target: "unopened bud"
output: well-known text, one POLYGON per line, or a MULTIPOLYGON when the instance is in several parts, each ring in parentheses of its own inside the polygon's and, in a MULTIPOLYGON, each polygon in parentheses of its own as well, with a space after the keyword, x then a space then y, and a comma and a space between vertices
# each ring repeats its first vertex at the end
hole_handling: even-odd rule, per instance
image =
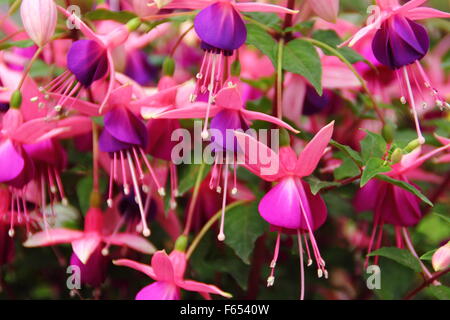
POLYGON ((182 235, 180 236, 179 236, 175 243, 175 250, 183 252, 185 252, 187 247, 188 240, 186 236, 182 235))
POLYGON ((383 127, 382 131, 382 135, 386 142, 390 143, 393 141, 394 137, 394 133, 395 131, 394 127, 390 124, 385 124, 383 127))
POLYGON ((447 244, 441 247, 433 254, 432 261, 432 265, 435 271, 440 271, 446 269, 449 265, 450 267, 450 240, 447 244))
POLYGON ((391 157, 391 161, 392 159, 393 164, 399 163, 402 159, 403 155, 403 151, 400 148, 396 148, 392 154, 391 157))
POLYGON ((408 144, 404 149, 405 152, 408 153, 409 153, 413 151, 417 148, 420 147, 421 143, 420 143, 419 139, 415 139, 408 143, 408 144))
POLYGON ((22 101, 22 95, 20 91, 18 90, 15 90, 11 96, 10 103, 10 107, 13 108, 17 109, 20 108, 22 101))
POLYGON ((166 57, 164 60, 163 65, 163 74, 169 76, 173 76, 175 69, 175 63, 174 59, 170 57, 166 57))
POLYGON ((140 18, 136 17, 128 21, 126 25, 129 31, 135 31, 141 25, 142 21, 141 22, 140 18))

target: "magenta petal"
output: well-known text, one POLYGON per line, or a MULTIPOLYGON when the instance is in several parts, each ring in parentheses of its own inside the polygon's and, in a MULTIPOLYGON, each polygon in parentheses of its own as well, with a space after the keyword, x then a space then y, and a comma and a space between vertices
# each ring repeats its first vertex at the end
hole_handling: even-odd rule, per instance
POLYGON ((93 82, 102 78, 105 76, 108 70, 108 61, 105 48, 101 47, 96 41, 90 40, 78 40, 72 44, 67 56, 67 67, 75 76, 79 82, 83 84, 85 87, 89 87, 93 82))
POLYGON ((161 281, 156 282, 147 286, 140 290, 136 296, 135 300, 180 300, 180 294, 179 289, 176 285, 161 281))
POLYGON ((70 261, 70 265, 74 265, 80 268, 81 284, 87 284, 93 287, 97 287, 101 285, 105 279, 109 261, 107 257, 103 256, 101 252, 101 247, 99 246, 92 254, 85 264, 83 264, 76 254, 73 252, 70 261))
POLYGON ((67 159, 66 153, 58 141, 53 139, 47 139, 37 143, 24 145, 24 149, 30 157, 32 159, 36 161, 40 161, 57 168, 61 170, 65 167, 67 159))
POLYGON ((121 142, 140 146, 145 147, 147 143, 147 131, 144 123, 131 112, 127 109, 122 107, 114 108, 105 115, 104 120, 105 128, 113 137, 121 142))
POLYGON ((266 221, 272 225, 284 228, 293 229, 298 229, 300 226, 301 219, 300 196, 297 189, 296 184, 293 178, 286 178, 270 190, 261 200, 258 208, 261 215, 266 221))
POLYGON ((150 119, 147 124, 148 138, 148 142, 146 151, 153 156, 167 161, 171 161, 171 155, 172 149, 179 143, 176 141, 172 141, 171 137, 174 130, 179 129, 180 125, 178 120, 170 119, 150 119))
POLYGON ((393 188, 394 196, 396 203, 397 211, 397 215, 389 217, 385 217, 385 222, 395 225, 400 226, 407 227, 416 225, 420 220, 422 218, 422 214, 420 208, 420 200, 416 196, 405 190, 399 187, 395 186, 393 188))
POLYGON ((0 182, 6 182, 14 179, 19 176, 23 169, 24 169, 25 161, 20 153, 16 149, 11 140, 4 140, 0 145, 0 182))
MULTIPOLYGON (((311 193, 309 185, 307 183, 297 179, 297 185, 299 193, 302 203, 303 207, 306 211, 306 216, 309 217, 308 220, 309 225, 314 232, 316 230, 323 225, 326 220, 327 216, 327 209, 325 203, 319 194, 315 195, 311 193)), ((300 228, 305 231, 309 230, 308 229, 308 225, 305 220, 303 214, 302 216, 300 228)))
POLYGON ((358 190, 356 194, 353 202, 355 209, 358 213, 366 211, 373 211, 377 205, 377 201, 379 201, 379 192, 382 182, 378 181, 379 180, 371 179, 365 186, 358 190))
POLYGON ((222 50, 231 51, 235 50, 242 46, 246 42, 247 33, 245 25, 239 13, 230 2, 222 1, 218 1, 200 11, 196 17, 194 22, 195 30, 202 41, 211 46, 222 50))
POLYGON ((113 137, 108 131, 109 130, 103 130, 100 136, 99 141, 99 147, 102 152, 106 152, 111 153, 123 150, 125 150, 129 149, 132 145, 120 141, 113 137))
POLYGON ((238 110, 227 109, 223 109, 211 120, 210 129, 211 127, 212 140, 215 146, 215 150, 223 151, 227 150, 233 152, 237 152, 237 142, 235 137, 234 130, 242 129, 245 132, 249 128, 242 116, 241 112, 238 110))

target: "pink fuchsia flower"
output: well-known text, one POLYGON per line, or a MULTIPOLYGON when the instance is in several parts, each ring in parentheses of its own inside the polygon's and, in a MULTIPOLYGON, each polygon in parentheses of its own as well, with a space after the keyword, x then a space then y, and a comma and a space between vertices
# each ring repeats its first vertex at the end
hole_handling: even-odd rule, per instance
POLYGON ((101 114, 104 106, 108 100, 115 84, 115 70, 112 55, 112 50, 122 44, 126 41, 130 33, 136 26, 135 21, 133 23, 119 26, 106 35, 100 35, 93 32, 80 18, 68 12, 62 7, 57 8, 68 18, 70 22, 77 26, 87 39, 82 39, 74 42, 69 51, 67 57, 67 70, 51 82, 44 88, 40 91, 49 93, 56 101, 55 111, 59 111, 62 107, 67 105, 69 98, 79 96, 84 89, 90 87, 94 82, 106 78, 109 74, 109 80, 106 92, 98 110, 101 114))
MULTIPOLYGON (((357 192, 354 201, 354 205, 357 212, 369 211, 373 211, 374 215, 373 221, 374 225, 372 229, 371 238, 368 247, 368 253, 380 247, 383 231, 384 224, 390 224, 395 227, 396 245, 400 248, 404 247, 404 240, 407 246, 410 240, 406 238, 406 228, 417 224, 422 219, 422 213, 420 207, 420 199, 413 194, 406 190, 390 183, 380 180, 373 179, 357 192)), ((450 143, 442 147, 437 148, 421 156, 420 155, 421 149, 418 148, 409 154, 404 156, 399 163, 392 165, 390 172, 382 173, 394 179, 409 183, 411 178, 423 180, 428 180, 431 176, 420 170, 420 166, 426 161, 441 152, 450 149, 450 143)), ((366 265, 368 262, 368 258, 366 258, 366 265)))
POLYGON ((125 246, 146 254, 152 254, 155 250, 154 246, 144 238, 135 234, 127 233, 115 233, 111 234, 104 229, 105 225, 103 214, 101 210, 97 208, 92 208, 86 213, 84 231, 80 231, 62 228, 56 229, 50 229, 39 232, 29 237, 23 245, 26 247, 35 247, 50 246, 65 243, 71 243, 74 252, 82 263, 86 264, 91 256, 99 246, 106 245, 102 252, 104 255, 108 255, 108 248, 110 245, 125 246))
POLYGON ((230 294, 225 292, 214 286, 191 280, 185 280, 184 275, 187 261, 185 253, 180 251, 174 250, 168 256, 165 251, 158 251, 153 255, 150 266, 130 260, 124 259, 114 261, 114 265, 129 267, 141 272, 156 281, 150 285, 143 288, 136 296, 136 300, 179 300, 181 297, 180 289, 197 292, 207 299, 210 299, 209 294, 216 294, 227 298, 231 298, 230 294))
MULTIPOLYGON (((261 200, 258 208, 260 214, 278 233, 274 256, 271 266, 272 271, 268 281, 268 287, 274 284, 274 271, 278 256, 280 241, 280 233, 283 231, 296 233, 298 237, 300 254, 302 260, 302 234, 308 234, 316 261, 319 277, 328 276, 325 267, 325 263, 320 254, 313 232, 325 222, 327 214, 326 206, 320 195, 313 195, 310 190, 309 185, 301 179, 305 177, 311 175, 317 166, 331 138, 334 126, 333 121, 319 131, 303 150, 298 157, 290 147, 281 147, 278 154, 252 137, 242 133, 236 132, 238 143, 243 151, 245 162, 244 167, 264 180, 271 182, 278 182, 261 200), (268 168, 268 161, 271 168, 268 168)), ((303 264, 301 264, 301 271, 303 280, 303 264)), ((308 266, 313 262, 309 257, 308 266)), ((309 252, 308 243, 305 244, 309 252)), ((303 297, 303 284, 301 297, 303 297)))
POLYGON ((245 42, 247 37, 247 32, 242 14, 242 12, 271 12, 289 14, 294 14, 299 11, 292 10, 271 4, 252 2, 237 2, 234 0, 202 0, 198 1, 174 0, 163 7, 169 9, 201 9, 194 21, 194 27, 197 34, 201 40, 201 47, 205 52, 202 64, 199 72, 196 76, 197 82, 196 88, 191 97, 191 102, 196 101, 198 97, 207 96, 208 106, 207 104, 203 134, 205 140, 208 136, 207 131, 210 107, 216 94, 226 83, 230 74, 231 58, 235 50, 239 49, 245 42))
MULTIPOLYGON (((228 189, 228 168, 229 164, 234 164, 234 173, 232 193, 235 194, 238 192, 236 185, 236 172, 237 168, 236 161, 237 144, 234 135, 234 130, 242 130, 246 131, 249 127, 250 120, 260 120, 270 122, 294 132, 298 131, 278 118, 273 117, 260 112, 246 110, 239 91, 234 84, 220 90, 215 97, 213 105, 203 102, 197 102, 180 107, 168 110, 152 116, 153 118, 160 119, 174 119, 212 117, 211 126, 212 136, 211 140, 215 154, 214 165, 211 177, 210 187, 223 192, 223 209, 224 211, 228 189), (222 158, 226 162, 223 169, 225 178, 223 182, 223 188, 220 187, 223 163, 222 158)), ((225 238, 223 231, 223 214, 222 216, 219 238, 222 242, 225 238)))
POLYGON ((437 272, 445 269, 450 266, 450 240, 449 242, 441 247, 433 254, 432 261, 433 269, 437 272))
POLYGON ((20 12, 23 24, 26 31, 32 40, 40 47, 42 47, 50 41, 55 31, 57 20, 57 8, 53 0, 23 0, 20 8, 20 12))
POLYGON ((420 91, 429 91, 434 97, 437 106, 441 108, 449 105, 445 101, 433 87, 428 77, 422 67, 419 61, 423 58, 429 49, 429 37, 425 28, 413 21, 438 17, 450 17, 449 13, 439 11, 432 8, 420 7, 427 0, 412 0, 401 6, 397 0, 378 0, 377 3, 381 11, 372 22, 360 30, 343 44, 348 44, 351 46, 365 37, 370 36, 376 31, 373 37, 372 44, 372 50, 374 55, 379 62, 395 71, 397 75, 402 94, 401 98, 402 104, 408 101, 412 110, 419 142, 423 144, 425 140, 421 132, 417 111, 417 107, 416 103, 417 97, 414 96, 412 87, 415 83, 420 91))

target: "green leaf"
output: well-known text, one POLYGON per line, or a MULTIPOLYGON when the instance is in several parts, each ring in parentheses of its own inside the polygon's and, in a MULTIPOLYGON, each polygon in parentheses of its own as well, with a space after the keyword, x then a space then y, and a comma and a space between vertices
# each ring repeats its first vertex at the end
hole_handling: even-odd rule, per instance
MULTIPOLYGON (((352 49, 348 47, 338 48, 338 45, 342 43, 342 41, 334 30, 318 30, 313 33, 312 38, 321 42, 325 43, 330 46, 337 50, 341 54, 352 64, 361 61, 366 61, 366 59, 358 53, 352 49)), ((329 55, 335 55, 330 50, 323 49, 324 54, 329 55)))
POLYGON ((367 162, 362 174, 360 182, 360 187, 362 187, 368 183, 369 181, 380 173, 386 172, 390 171, 390 167, 386 165, 385 165, 383 160, 378 158, 370 158, 367 162))
POLYGON ((416 188, 412 185, 403 181, 394 179, 385 175, 377 175, 377 179, 379 179, 388 182, 404 189, 412 193, 418 197, 424 202, 430 206, 433 207, 433 203, 423 194, 416 188))
POLYGON ((450 300, 450 289, 448 286, 442 285, 436 286, 432 285, 428 287, 426 291, 430 293, 440 300, 450 300))
POLYGON ((433 212, 433 214, 441 218, 448 223, 450 223, 450 217, 442 215, 442 214, 435 212, 433 212))
POLYGON ((21 48, 25 48, 30 47, 34 45, 34 42, 31 40, 19 40, 21 41, 16 41, 1 43, 0 46, 0 50, 3 50, 8 49, 14 47, 21 48))
POLYGON ((272 28, 279 29, 280 29, 279 26, 281 22, 280 18, 277 14, 273 13, 261 12, 250 12, 245 14, 247 16, 259 22, 260 23, 272 28))
POLYGON ((272 62, 274 66, 276 66, 277 56, 277 43, 273 37, 267 32, 263 28, 251 23, 246 24, 247 30, 247 38, 246 43, 254 46, 258 49, 265 55, 269 57, 272 62))
POLYGON ((384 139, 381 135, 371 132, 367 130, 364 130, 367 134, 365 138, 361 142, 361 153, 363 162, 365 163, 371 158, 382 158, 386 151, 386 143, 384 139))
POLYGON ((88 176, 83 178, 77 183, 76 190, 80 206, 81 212, 86 213, 88 210, 90 206, 90 195, 92 190, 93 184, 93 182, 92 177, 88 176))
MULTIPOLYGON (((188 191, 194 187, 197 176, 199 171, 201 167, 201 164, 191 164, 191 165, 184 166, 182 170, 180 170, 179 179, 179 183, 178 188, 179 196, 182 196, 188 191)), ((206 166, 203 172, 202 180, 205 178, 208 173, 210 169, 210 166, 206 166)))
POLYGON ((230 210, 226 213, 224 231, 226 236, 225 243, 234 250, 237 255, 241 258, 244 263, 250 264, 250 256, 253 250, 256 240, 268 229, 268 225, 260 216, 258 212, 257 203, 253 202, 252 204, 236 207, 230 210))
POLYGON ((330 144, 343 152, 354 161, 359 165, 362 165, 362 159, 359 153, 350 147, 346 145, 341 144, 331 139, 330 144))
POLYGON ((421 272, 421 266, 417 260, 409 251, 405 249, 401 249, 394 247, 384 247, 372 252, 367 256, 382 256, 390 259, 396 262, 417 272, 421 272))
POLYGON ((91 11, 87 13, 86 13, 85 17, 90 20, 92 21, 103 20, 111 20, 116 21, 122 23, 126 23, 137 16, 134 13, 126 11, 119 11, 117 12, 104 9, 96 9, 98 10, 91 11))
POLYGON ((322 95, 322 85, 321 81, 322 77, 322 67, 320 58, 314 46, 309 42, 299 39, 291 40, 284 48, 283 59, 283 68, 287 71, 301 75, 308 79, 315 88, 319 95, 322 95))
POLYGON ((352 159, 345 157, 347 158, 344 158, 342 163, 339 167, 335 169, 333 173, 336 180, 340 180, 348 178, 354 177, 360 174, 360 170, 359 168, 352 159))
POLYGON ((421 260, 430 260, 431 262, 432 258, 432 257, 437 250, 438 249, 434 249, 432 250, 427 252, 420 257, 421 260))
POLYGON ((313 195, 316 195, 321 189, 333 186, 340 186, 340 182, 336 182, 322 181, 317 178, 313 176, 310 176, 305 179, 308 183, 310 186, 311 191, 313 195))

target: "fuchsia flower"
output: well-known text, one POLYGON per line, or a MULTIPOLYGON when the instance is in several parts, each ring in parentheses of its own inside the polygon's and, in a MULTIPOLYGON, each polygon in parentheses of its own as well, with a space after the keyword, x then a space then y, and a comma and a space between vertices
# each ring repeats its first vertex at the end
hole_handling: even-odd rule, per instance
POLYGON ((207 130, 210 107, 216 94, 226 83, 231 73, 230 69, 231 65, 230 57, 233 55, 234 51, 238 49, 245 43, 247 36, 247 32, 241 12, 271 12, 289 14, 294 14, 299 11, 292 10, 271 4, 252 2, 237 2, 234 0, 202 0, 198 1, 180 0, 173 0, 163 8, 182 9, 201 9, 194 21, 195 30, 201 41, 201 48, 206 52, 202 62, 200 70, 196 77, 198 81, 194 92, 190 98, 193 103, 197 98, 207 96, 208 104, 206 110, 204 128, 202 136, 205 140, 208 136, 207 130))
POLYGON ((91 256, 99 246, 105 244, 106 246, 102 251, 103 256, 108 254, 108 248, 110 245, 125 246, 146 254, 152 254, 155 250, 154 246, 143 237, 129 233, 112 233, 114 234, 105 233, 105 224, 103 214, 101 210, 97 208, 90 208, 86 214, 85 219, 84 231, 80 231, 60 228, 50 229, 39 232, 29 237, 23 245, 26 247, 33 247, 50 246, 65 243, 71 243, 74 252, 80 261, 85 265, 91 256))
POLYGON ((57 103, 54 109, 59 112, 63 106, 71 105, 68 101, 72 97, 78 97, 85 88, 89 88, 94 82, 105 78, 109 75, 108 87, 101 104, 98 110, 101 114, 104 106, 108 100, 115 84, 115 70, 112 55, 112 50, 125 42, 134 26, 122 25, 105 35, 99 35, 95 33, 80 19, 75 15, 71 14, 61 7, 57 7, 73 24, 78 26, 81 31, 87 39, 83 39, 73 42, 67 56, 67 70, 51 82, 44 88, 39 89, 43 92, 47 93, 56 99, 57 103))
POLYGON ((20 8, 20 12, 23 24, 26 31, 32 40, 40 47, 42 47, 50 41, 55 31, 57 20, 57 9, 53 0, 23 0, 20 8))
MULTIPOLYGON (((272 270, 268 282, 268 286, 274 285, 274 272, 279 251, 280 239, 280 233, 284 231, 297 233, 300 253, 300 258, 303 259, 302 234, 308 234, 316 261, 319 278, 328 274, 325 268, 325 263, 320 254, 313 232, 325 222, 327 214, 326 206, 320 195, 313 195, 308 185, 301 178, 311 175, 317 166, 331 138, 334 126, 333 121, 319 131, 303 150, 298 157, 290 147, 281 147, 278 154, 252 137, 236 131, 237 142, 243 151, 245 160, 244 166, 250 171, 266 181, 273 182, 279 182, 261 200, 258 208, 261 215, 278 233, 273 262, 270 266, 272 270), (267 156, 269 160, 268 164, 263 158, 267 156)), ((301 259, 301 274, 303 279, 303 265, 301 259)), ((309 257, 308 266, 313 262, 309 257)), ((302 279, 302 296, 303 298, 303 281, 302 279)), ((307 241, 306 246, 309 252, 307 241)))
POLYGON ((433 96, 438 107, 449 106, 434 88, 419 61, 423 58, 429 49, 429 37, 425 28, 413 21, 437 17, 449 18, 450 14, 432 8, 420 7, 427 0, 412 0, 401 6, 397 0, 376 0, 381 11, 377 17, 369 24, 360 30, 343 44, 353 45, 376 30, 372 42, 372 50, 374 55, 379 62, 395 71, 397 75, 402 94, 401 98, 402 104, 408 101, 412 110, 419 142, 423 144, 425 140, 421 132, 418 118, 416 100, 412 90, 412 84, 416 84, 420 94, 427 89, 433 96))
MULTIPOLYGON (((260 112, 246 110, 238 89, 231 83, 228 87, 220 90, 215 97, 213 105, 203 102, 197 102, 178 108, 171 109, 158 114, 152 114, 153 118, 160 119, 174 119, 212 117, 211 127, 214 131, 212 135, 212 140, 215 153, 214 167, 211 176, 210 187, 215 189, 221 192, 220 183, 223 156, 226 155, 224 170, 223 195, 223 211, 225 207, 228 184, 228 164, 234 164, 234 185, 232 191, 233 194, 237 193, 236 182, 236 171, 237 167, 235 163, 237 146, 234 135, 234 130, 242 130, 246 131, 249 127, 249 122, 253 120, 260 120, 270 122, 297 133, 298 131, 278 118, 273 117, 260 112)), ((226 238, 223 232, 224 220, 224 213, 221 222, 220 232, 218 237, 221 241, 226 238)), ((147 114, 143 113, 144 119, 147 114)))
POLYGON ((136 300, 178 300, 181 298, 180 289, 197 292, 207 299, 210 299, 209 294, 217 294, 227 298, 231 298, 230 294, 225 292, 214 286, 191 280, 185 280, 184 275, 187 261, 185 253, 180 251, 174 250, 168 256, 165 251, 159 251, 153 254, 150 266, 127 259, 115 260, 114 264, 120 266, 127 266, 143 273, 152 278, 155 282, 143 288, 136 296, 136 300))
MULTIPOLYGON (((422 213, 420 207, 420 199, 408 191, 392 184, 381 180, 372 179, 362 188, 357 193, 354 200, 356 212, 373 211, 374 215, 373 222, 374 224, 368 249, 368 253, 379 248, 381 244, 384 224, 390 224, 395 226, 396 243, 399 248, 403 248, 402 232, 405 236, 406 228, 417 224, 422 219, 422 213)), ((429 179, 429 175, 423 173, 419 167, 426 161, 441 152, 450 148, 450 142, 444 146, 433 150, 421 156, 420 155, 421 148, 418 148, 409 154, 404 156, 399 163, 392 165, 391 170, 384 174, 394 179, 409 183, 409 178, 429 179)), ((409 239, 405 239, 407 246, 409 239)), ((368 262, 368 258, 366 258, 366 265, 368 262)))

